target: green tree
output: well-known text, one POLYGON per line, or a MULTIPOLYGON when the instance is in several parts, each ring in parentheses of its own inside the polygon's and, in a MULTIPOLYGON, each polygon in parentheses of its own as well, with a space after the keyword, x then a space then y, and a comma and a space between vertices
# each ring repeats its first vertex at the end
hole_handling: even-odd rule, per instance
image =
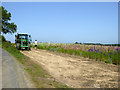
POLYGON ((80 44, 77 42, 75 42, 75 44, 80 44))
MULTIPOLYGON (((6 10, 5 10, 3 6, 0 7, 2 9, 0 10, 2 12, 2 17, 1 16, 2 24, 1 24, 2 25, 2 31, 0 31, 0 33, 2 32, 4 34, 10 33, 10 34, 15 33, 17 31, 17 25, 14 24, 13 22, 10 22, 11 21, 11 13, 6 10), (2 11, 1 10, 2 10, 2 11)), ((1 22, 0 22, 1 23, 1 22)))

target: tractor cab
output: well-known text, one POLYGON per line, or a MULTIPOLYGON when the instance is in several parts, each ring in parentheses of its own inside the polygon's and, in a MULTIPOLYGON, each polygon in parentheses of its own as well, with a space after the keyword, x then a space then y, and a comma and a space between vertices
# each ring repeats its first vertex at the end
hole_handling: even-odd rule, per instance
POLYGON ((16 48, 19 50, 25 48, 25 49, 30 50, 30 44, 32 40, 31 41, 31 36, 27 34, 17 34, 16 36, 15 34, 15 38, 16 48))

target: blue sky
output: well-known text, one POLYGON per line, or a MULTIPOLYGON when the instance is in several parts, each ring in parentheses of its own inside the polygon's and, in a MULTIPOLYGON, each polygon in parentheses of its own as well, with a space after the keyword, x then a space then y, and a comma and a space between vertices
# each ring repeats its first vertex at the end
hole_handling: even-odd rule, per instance
MULTIPOLYGON (((36 38, 39 42, 45 42, 64 43, 73 43, 77 41, 83 43, 87 42, 96 43, 118 43, 118 3, 116 2, 3 2, 2 4, 12 15, 11 22, 14 22, 18 27, 17 29, 18 33, 26 33, 31 34, 33 42, 36 38)), ((5 35, 4 35, 7 39, 13 42, 14 42, 14 33, 13 35, 9 34, 5 35)))

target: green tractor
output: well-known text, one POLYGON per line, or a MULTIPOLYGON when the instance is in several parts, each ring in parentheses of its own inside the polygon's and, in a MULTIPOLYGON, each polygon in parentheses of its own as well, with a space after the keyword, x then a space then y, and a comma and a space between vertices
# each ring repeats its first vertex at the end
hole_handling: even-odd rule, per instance
POLYGON ((27 34, 18 34, 16 35, 15 36, 15 41, 16 47, 18 50, 27 49, 25 50, 30 50, 30 44, 32 40, 31 41, 31 36, 27 34))

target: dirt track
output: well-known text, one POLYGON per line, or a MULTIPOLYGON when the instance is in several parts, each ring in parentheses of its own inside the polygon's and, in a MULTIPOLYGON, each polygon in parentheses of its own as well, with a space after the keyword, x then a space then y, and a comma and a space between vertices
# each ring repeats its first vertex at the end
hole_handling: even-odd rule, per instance
POLYGON ((64 83, 69 86, 71 87, 80 88, 117 88, 118 86, 118 67, 115 65, 107 64, 99 62, 97 62, 93 60, 86 59, 81 57, 76 57, 63 54, 60 54, 44 50, 37 50, 33 49, 30 51, 20 51, 24 54, 29 57, 34 61, 41 65, 42 65, 43 68, 47 70, 49 74, 53 76, 57 81, 64 83))

